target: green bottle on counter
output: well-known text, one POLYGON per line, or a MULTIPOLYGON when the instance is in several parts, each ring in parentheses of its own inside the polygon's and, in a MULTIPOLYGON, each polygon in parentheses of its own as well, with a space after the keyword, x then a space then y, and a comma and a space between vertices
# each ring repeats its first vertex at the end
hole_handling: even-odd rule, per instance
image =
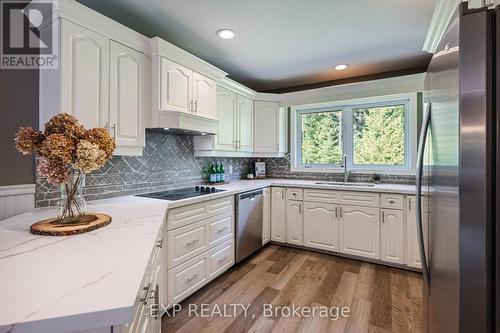
POLYGON ((224 182, 225 182, 225 171, 223 165, 223 164, 221 161, 220 168, 220 176, 221 180, 219 181, 224 182))
POLYGON ((212 165, 209 170, 209 182, 211 183, 215 183, 216 181, 216 169, 215 164, 213 161, 212 165))
POLYGON ((215 171, 216 177, 216 181, 218 184, 221 180, 219 179, 221 179, 220 170, 219 162, 216 162, 215 171))

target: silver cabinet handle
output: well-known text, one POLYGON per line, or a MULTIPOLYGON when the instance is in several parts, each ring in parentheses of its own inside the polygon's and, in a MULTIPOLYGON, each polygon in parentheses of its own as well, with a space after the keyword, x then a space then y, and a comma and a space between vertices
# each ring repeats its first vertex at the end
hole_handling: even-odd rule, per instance
POLYGON ((193 99, 190 99, 188 105, 188 110, 191 112, 193 112, 193 99))
POLYGON ((139 300, 141 302, 145 305, 147 304, 150 296, 149 297, 151 287, 151 283, 147 283, 149 284, 143 288, 144 294, 139 300))
POLYGON ((335 206, 335 217, 338 217, 338 206, 335 206))
POLYGON ((394 200, 389 200, 389 203, 393 204, 394 202, 394 200))
POLYGON ((219 229, 218 228, 217 233, 220 233, 228 229, 226 228, 228 227, 224 227, 219 229))
POLYGON ((199 276, 198 272, 197 274, 195 274, 189 278, 187 280, 188 283, 192 281, 198 277, 199 277, 199 276))
POLYGON ((113 138, 115 142, 116 140, 117 132, 116 128, 116 124, 114 124, 111 126, 111 130, 113 131, 113 138))
POLYGON ((282 198, 283 200, 284 198, 284 189, 281 190, 282 198))
POLYGON ((385 213, 383 210, 381 213, 382 221, 383 224, 385 221, 385 213))
POLYGON ((342 217, 342 206, 339 206, 339 217, 342 217))
POLYGON ((193 107, 194 106, 193 110, 194 108, 194 113, 196 113, 199 111, 197 109, 198 105, 198 101, 196 100, 195 99, 194 103, 193 107))
POLYGON ((411 210, 411 197, 408 197, 408 210, 411 210))
POLYGON ((226 261, 228 258, 227 256, 224 257, 219 259, 218 262, 218 263, 222 263, 226 261))
POLYGON ((186 243, 187 246, 193 245, 194 244, 200 241, 197 239, 186 243))
POLYGON ((302 212, 302 206, 300 202, 299 204, 299 214, 303 213, 302 212))
POLYGON ((422 214, 422 187, 423 165, 423 159, 428 129, 431 121, 431 104, 428 105, 420 135, 417 156, 416 183, 416 212, 417 230, 418 240, 424 283, 427 293, 429 293, 429 287, 430 281, 429 270, 425 251, 425 247, 423 231, 422 214))
POLYGON ((161 240, 158 240, 156 247, 161 248, 163 247, 163 239, 159 239, 161 240))

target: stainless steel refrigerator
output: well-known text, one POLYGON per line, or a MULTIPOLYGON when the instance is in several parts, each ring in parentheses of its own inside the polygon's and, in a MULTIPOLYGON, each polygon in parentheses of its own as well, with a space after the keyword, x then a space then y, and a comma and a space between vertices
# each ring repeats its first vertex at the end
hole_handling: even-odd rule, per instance
POLYGON ((500 279, 496 267, 500 267, 500 239, 499 214, 496 210, 500 205, 500 190, 499 116, 500 94, 496 93, 500 86, 500 60, 500 10, 491 8, 469 9, 467 3, 461 3, 429 65, 425 85, 425 114, 419 140, 419 149, 417 164, 417 220, 424 281, 424 329, 429 332, 500 332, 499 325, 500 320, 499 303, 500 279))

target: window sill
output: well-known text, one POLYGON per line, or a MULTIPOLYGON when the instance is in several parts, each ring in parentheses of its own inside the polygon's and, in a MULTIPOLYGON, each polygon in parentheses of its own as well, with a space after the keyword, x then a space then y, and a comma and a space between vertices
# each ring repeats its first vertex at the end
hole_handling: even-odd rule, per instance
MULTIPOLYGON (((347 171, 353 174, 372 174, 395 175, 405 175, 414 176, 416 171, 406 170, 395 170, 385 169, 387 170, 379 169, 372 170, 368 169, 348 169, 347 171)), ((345 170, 341 169, 332 169, 310 168, 297 168, 290 166, 290 172, 295 173, 293 172, 302 173, 316 173, 337 174, 343 174, 345 170)))

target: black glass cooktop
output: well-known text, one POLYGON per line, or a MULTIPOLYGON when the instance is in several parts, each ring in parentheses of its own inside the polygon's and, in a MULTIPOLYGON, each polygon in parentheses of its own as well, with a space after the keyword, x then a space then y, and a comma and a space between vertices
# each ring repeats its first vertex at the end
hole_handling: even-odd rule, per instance
POLYGON ((165 200, 179 200, 187 198, 200 196, 225 191, 225 190, 214 188, 216 187, 204 186, 196 186, 194 187, 184 188, 166 191, 157 192, 138 195, 137 196, 143 197, 160 199, 165 200))

